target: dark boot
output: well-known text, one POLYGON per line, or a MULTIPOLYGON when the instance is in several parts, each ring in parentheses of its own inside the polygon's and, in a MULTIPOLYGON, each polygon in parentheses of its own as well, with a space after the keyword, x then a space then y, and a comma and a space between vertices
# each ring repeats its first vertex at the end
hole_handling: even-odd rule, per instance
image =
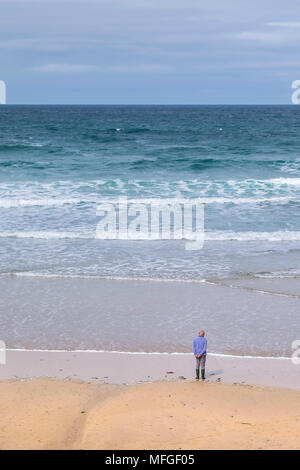
POLYGON ((196 369, 196 380, 199 380, 199 369, 196 369))
POLYGON ((202 380, 205 380, 205 369, 201 369, 201 376, 202 380))

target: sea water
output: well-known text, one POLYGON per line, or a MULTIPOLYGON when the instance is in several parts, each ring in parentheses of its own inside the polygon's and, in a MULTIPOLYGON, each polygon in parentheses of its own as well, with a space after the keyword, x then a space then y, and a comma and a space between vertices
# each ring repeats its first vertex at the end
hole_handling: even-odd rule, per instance
MULTIPOLYGON (((242 339, 230 349, 228 338, 215 344, 215 350, 222 352, 230 350, 267 354, 267 348, 275 354, 288 354, 290 339, 296 338, 299 313, 300 241, 300 109, 295 106, 0 106, 0 274, 4 283, 0 302, 1 314, 5 321, 8 342, 12 347, 41 346, 34 333, 24 335, 30 312, 25 313, 17 299, 6 314, 6 307, 12 287, 11 280, 16 278, 61 279, 111 280, 116 279, 160 281, 162 290, 165 281, 204 283, 254 293, 253 304, 246 297, 250 324, 236 326, 237 304, 232 300, 231 310, 218 304, 220 321, 207 306, 194 305, 189 331, 183 330, 173 346, 161 343, 155 333, 164 322, 169 322, 172 312, 165 306, 152 326, 153 341, 126 342, 126 349, 151 350, 188 350, 192 325, 206 324, 220 331, 226 323, 233 324, 234 334, 247 330, 247 343, 242 339), (96 240, 96 229, 99 218, 96 213, 97 205, 105 200, 117 200, 120 196, 137 199, 175 198, 173 200, 200 198, 205 205, 205 242, 202 250, 186 251, 184 240, 152 241, 96 240), (263 333, 257 350, 250 342, 251 308, 255 310, 254 327, 266 331, 268 325, 263 322, 273 313, 274 323, 285 330, 284 346, 264 347, 263 333), (272 313, 258 302, 265 297, 272 298, 272 313), (289 313, 279 304, 279 294, 287 297, 289 313)), ((91 341, 79 339, 75 323, 72 334, 65 334, 62 320, 59 346, 89 348, 91 341)), ((122 349, 122 342, 113 340, 115 325, 105 311, 105 335, 112 339, 99 338, 99 347, 122 349)), ((41 297, 33 296, 36 308, 50 326, 55 300, 48 298, 41 307, 41 297)), ((118 297, 114 292, 115 305, 111 310, 112 317, 128 310, 128 322, 135 322, 138 312, 126 305, 119 306, 118 297)), ((171 302, 176 322, 186 322, 180 306, 171 302)), ((103 320, 101 301, 94 313, 100 331, 103 320)), ((57 347, 53 335, 43 339, 42 347, 57 347)), ((72 297, 60 295, 65 310, 72 307, 72 297)), ((135 298, 141 294, 137 286, 135 298)), ((212 297, 211 308, 216 308, 212 297)), ((150 317, 151 306, 147 306, 150 317)))

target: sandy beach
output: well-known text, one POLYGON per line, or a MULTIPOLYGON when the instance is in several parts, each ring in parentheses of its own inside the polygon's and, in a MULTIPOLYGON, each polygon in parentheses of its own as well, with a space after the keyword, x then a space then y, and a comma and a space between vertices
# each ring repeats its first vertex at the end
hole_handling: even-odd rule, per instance
POLYGON ((0 367, 0 449, 241 449, 300 449, 300 383, 298 369, 289 359, 243 358, 209 355, 206 382, 194 382, 193 357, 188 354, 134 354, 90 352, 7 351, 7 364, 0 367))
POLYGON ((0 383, 1 410, 0 449, 288 449, 299 449, 300 423, 300 394, 296 391, 238 385, 228 385, 218 383, 174 382, 163 382, 126 386, 100 385, 72 381, 37 379, 37 380, 5 382, 0 383))

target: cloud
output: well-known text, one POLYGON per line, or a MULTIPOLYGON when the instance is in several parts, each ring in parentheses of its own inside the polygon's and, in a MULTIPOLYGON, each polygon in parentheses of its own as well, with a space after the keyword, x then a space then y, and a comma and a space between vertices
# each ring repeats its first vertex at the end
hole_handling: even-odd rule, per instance
POLYGON ((241 60, 234 62, 230 62, 220 64, 202 65, 195 65, 194 68, 195 71, 208 70, 221 70, 230 69, 228 70, 237 69, 241 70, 246 69, 256 69, 260 70, 273 69, 293 69, 300 70, 300 60, 281 60, 283 59, 271 60, 267 58, 264 60, 251 60, 247 61, 241 60))
POLYGON ((174 67, 169 66, 165 65, 155 64, 138 64, 136 65, 122 65, 107 67, 107 71, 115 72, 134 73, 154 73, 169 72, 174 70, 174 67))
POLYGON ((150 73, 148 74, 156 73, 160 73, 169 72, 174 70, 174 68, 166 65, 154 64, 143 64, 104 66, 85 64, 52 63, 34 67, 33 68, 34 71, 46 73, 67 74, 81 73, 85 73, 99 71, 106 73, 150 73))
POLYGON ((284 22, 269 22, 265 23, 265 25, 273 27, 286 28, 300 28, 300 22, 286 21, 284 22))
MULTIPOLYGON (((161 0, 126 0, 126 4, 124 0, 39 0, 0 0, 0 4, 11 4, 16 3, 22 4, 26 3, 29 5, 48 4, 75 4, 94 4, 102 6, 106 5, 110 6, 112 2, 116 5, 120 6, 125 4, 125 8, 135 9, 139 8, 144 9, 166 9, 173 8, 181 10, 199 8, 199 0, 186 0, 183 3, 182 0, 165 0, 162 3, 161 0)), ((208 9, 205 5, 200 8, 203 9, 208 9)))
POLYGON ((0 0, 1 9, 0 22, 0 61, 1 77, 8 81, 12 102, 112 102, 116 103, 143 102, 224 102, 279 101, 279 89, 286 93, 283 82, 276 75, 280 68, 297 76, 298 58, 297 44, 300 37, 300 3, 289 9, 288 2, 255 0, 251 2, 232 0, 211 0, 207 3, 194 0, 0 0), (251 82, 251 87, 242 86, 238 96, 237 88, 247 80, 251 82), (70 76, 76 80, 76 90, 69 86, 70 76), (217 77, 221 81, 222 73, 226 76, 220 88, 217 84, 217 77))
POLYGON ((245 31, 236 34, 235 37, 239 39, 251 41, 263 42, 265 43, 274 44, 282 42, 284 38, 283 37, 280 33, 274 33, 254 31, 245 31))
POLYGON ((66 42, 66 40, 58 41, 60 40, 54 40, 46 38, 42 38, 38 37, 39 38, 24 38, 18 39, 0 40, 0 49, 20 49, 26 50, 26 49, 38 51, 65 51, 69 50, 72 44, 70 40, 66 42))
POLYGON ((266 22, 255 30, 251 30, 239 32, 235 34, 235 38, 242 40, 251 42, 263 43, 266 45, 283 45, 287 46, 289 44, 294 45, 296 41, 300 39, 300 22, 296 21, 274 21, 272 22, 266 22))
POLYGON ((99 70, 99 67, 94 65, 80 64, 55 63, 48 63, 50 64, 46 64, 32 68, 36 71, 40 72, 64 74, 75 73, 82 73, 91 72, 99 70))

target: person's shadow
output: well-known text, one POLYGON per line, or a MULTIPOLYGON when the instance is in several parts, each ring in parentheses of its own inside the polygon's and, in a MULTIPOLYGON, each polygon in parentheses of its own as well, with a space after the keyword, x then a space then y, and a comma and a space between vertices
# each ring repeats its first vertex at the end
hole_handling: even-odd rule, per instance
POLYGON ((224 370, 212 370, 208 372, 207 375, 209 377, 219 376, 223 374, 224 372, 224 370))

